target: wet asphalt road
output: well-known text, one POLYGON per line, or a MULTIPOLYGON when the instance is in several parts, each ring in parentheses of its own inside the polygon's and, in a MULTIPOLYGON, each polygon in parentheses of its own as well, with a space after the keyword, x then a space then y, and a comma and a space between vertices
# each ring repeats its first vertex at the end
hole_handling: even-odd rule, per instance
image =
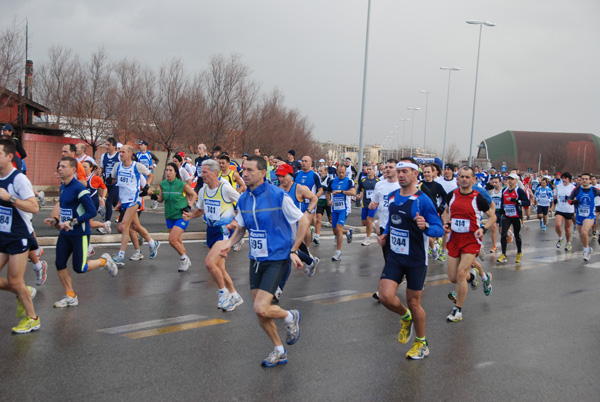
MULTIPOLYGON (((598 401, 600 358, 600 253, 594 252, 588 264, 581 260, 581 245, 575 235, 571 254, 555 248, 556 235, 551 230, 542 234, 536 222, 528 222, 524 231, 524 261, 514 265, 515 247, 509 245, 509 264, 499 266, 491 256, 482 265, 493 274, 493 293, 487 298, 480 289, 470 291, 463 309, 464 321, 455 324, 445 321, 453 305, 446 296, 455 287, 447 281, 445 263, 431 262, 423 302, 427 315, 427 336, 432 354, 423 361, 406 361, 405 354, 411 345, 397 343, 398 318, 370 297, 376 289, 383 262, 379 246, 360 247, 361 235, 350 245, 344 243, 342 262, 331 262, 334 246, 331 236, 310 250, 323 259, 314 278, 307 278, 303 271, 293 271, 281 301, 282 308, 298 308, 302 315, 300 341, 288 349, 288 365, 267 369, 259 365, 273 348, 256 321, 249 292, 247 246, 227 259, 228 269, 245 303, 229 314, 217 310, 216 285, 202 264, 207 248, 199 240, 185 244, 194 266, 186 273, 177 272, 178 258, 166 242, 162 244, 157 258, 149 261, 147 246, 143 246, 144 261, 127 263, 113 279, 103 270, 72 277, 80 305, 56 310, 51 305, 64 294, 54 269, 54 249, 48 246, 43 259, 50 261, 49 279, 39 288, 34 303, 42 324, 40 331, 25 335, 11 335, 10 328, 17 324, 14 296, 3 292, 0 311, 0 401, 30 400, 65 401, 180 400, 224 401, 280 400, 285 401, 392 401, 401 400, 532 401, 598 401)), ((153 231, 165 230, 159 212, 143 221, 153 231)), ((117 245, 96 245, 98 252, 117 253, 117 245)), ((34 274, 30 264, 26 277, 29 284, 34 284, 34 274)), ((283 324, 278 322, 279 334, 285 336, 283 324)), ((398 292, 404 300, 404 285, 398 292)), ((489 233, 485 240, 489 250, 489 233)))

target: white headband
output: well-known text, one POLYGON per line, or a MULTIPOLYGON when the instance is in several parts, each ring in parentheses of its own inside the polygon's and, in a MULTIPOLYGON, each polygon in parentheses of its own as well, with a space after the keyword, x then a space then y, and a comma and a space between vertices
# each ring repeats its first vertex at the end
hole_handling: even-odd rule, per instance
POLYGON ((415 164, 411 162, 404 162, 402 161, 397 163, 396 168, 397 169, 407 168, 411 168, 415 170, 418 170, 418 166, 415 164))

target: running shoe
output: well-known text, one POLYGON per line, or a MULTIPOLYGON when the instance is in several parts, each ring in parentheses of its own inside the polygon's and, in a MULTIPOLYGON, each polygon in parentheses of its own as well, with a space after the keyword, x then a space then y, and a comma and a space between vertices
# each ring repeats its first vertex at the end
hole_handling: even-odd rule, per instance
POLYGON ((511 243, 513 241, 513 237, 514 237, 512 232, 509 230, 507 234, 507 243, 511 243))
POLYGON ((589 261, 592 249, 590 248, 592 247, 587 247, 589 248, 584 248, 583 253, 583 260, 585 261, 589 261))
POLYGON ((184 272, 188 270, 191 266, 191 262, 189 258, 189 257, 186 256, 184 260, 180 260, 180 265, 178 269, 178 272, 184 272))
POLYGON ((452 292, 449 292, 448 297, 455 305, 457 301, 456 297, 456 293, 455 291, 451 291, 452 292))
POLYGON ((262 361, 261 365, 265 367, 274 367, 280 364, 286 364, 287 362, 287 353, 285 349, 283 353, 280 353, 275 350, 274 351, 270 353, 268 357, 262 361))
POLYGON ((546 225, 543 225, 542 227, 542 231, 544 231, 545 233, 546 229, 546 225))
POLYGON ((592 233, 592 239, 597 239, 598 237, 598 231, 594 230, 592 233))
POLYGON ((556 244, 556 248, 560 248, 562 245, 562 240, 564 239, 560 238, 559 238, 556 244))
POLYGON ((239 242, 233 245, 232 249, 236 252, 239 252, 245 241, 245 240, 243 237, 242 240, 239 242))
POLYGON ((35 320, 29 316, 25 316, 20 322, 17 326, 12 328, 12 332, 18 334, 23 334, 38 330, 40 327, 40 321, 39 317, 35 320))
POLYGON ((151 259, 155 258, 157 256, 157 252, 159 248, 161 243, 158 241, 154 241, 154 247, 153 247, 149 245, 150 254, 149 257, 151 259))
POLYGON ((462 320, 462 312, 455 306, 452 311, 447 317, 447 320, 451 322, 457 322, 462 320))
POLYGON ((405 343, 409 341, 413 335, 413 328, 414 330, 413 322, 412 318, 408 320, 407 321, 403 319, 400 320, 401 326, 401 330, 399 331, 398 338, 398 342, 403 343, 405 343))
POLYGON ((341 259, 341 252, 340 250, 336 250, 335 254, 332 257, 332 261, 340 261, 341 259))
POLYGON ((447 257, 447 254, 445 250, 442 250, 439 255, 439 260, 443 262, 445 262, 447 257))
POLYGON ((484 247, 483 244, 480 248, 478 255, 478 256, 481 261, 485 261, 486 260, 486 256, 484 247))
POLYGON ((78 304, 78 299, 77 295, 73 298, 67 295, 65 295, 62 299, 54 303, 53 307, 58 308, 63 308, 73 306, 77 306, 78 304))
POLYGON ((137 237, 138 235, 138 241, 140 248, 144 243, 145 239, 141 236, 138 233, 137 237))
POLYGON ((282 289, 279 287, 278 287, 275 292, 273 296, 273 302, 278 303, 279 303, 280 298, 282 293, 282 289))
POLYGON ((411 349, 407 352, 406 357, 408 359, 419 360, 424 358, 429 355, 429 350, 428 346, 427 341, 423 340, 415 340, 411 349))
POLYGON ((38 194, 38 198, 40 206, 45 206, 46 202, 45 194, 44 191, 39 191, 38 194))
POLYGON ((467 282, 472 286, 470 287, 474 290, 478 288, 479 284, 478 276, 478 272, 475 268, 471 268, 469 272, 470 276, 469 280, 467 282))
POLYGON ((42 247, 38 247, 37 251, 36 249, 35 252, 38 259, 42 257, 45 251, 46 250, 42 247))
POLYGON ((505 254, 501 254, 501 256, 497 258, 496 262, 497 261, 499 263, 506 263, 507 261, 507 256, 506 258, 505 254))
MULTIPOLYGON (((18 305, 17 312, 17 318, 20 318, 25 317, 26 313, 25 309, 21 301, 18 297, 16 297, 18 305)), ((31 297, 32 301, 35 296, 36 296, 37 292, 38 291, 34 288, 29 286, 27 286, 28 291, 29 290, 31 297)))
POLYGON ((106 264, 103 268, 107 269, 111 277, 115 277, 117 275, 118 271, 118 267, 114 260, 112 258, 109 253, 105 253, 100 257, 106 260, 106 264))
POLYGON ((314 239, 316 229, 315 227, 311 225, 309 228, 311 239, 310 237, 310 242, 308 243, 312 243, 314 239))
POLYGON ((372 296, 375 300, 380 301, 379 294, 379 292, 374 292, 372 295, 372 296))
POLYGON ((519 254, 518 252, 515 260, 515 263, 520 263, 522 259, 522 252, 519 252, 519 254))
POLYGON ((44 284, 47 278, 47 269, 48 265, 46 261, 40 261, 41 265, 42 263, 42 267, 38 270, 34 270, 36 274, 36 286, 40 286, 44 284))
POLYGON ((370 240, 369 238, 365 238, 365 240, 360 244, 363 246, 369 246, 370 244, 370 240))
POLYGON ((286 338, 286 342, 288 345, 292 345, 296 343, 300 336, 300 329, 299 325, 301 318, 300 312, 297 310, 290 310, 291 314, 292 314, 293 318, 292 322, 286 326, 287 335, 286 338))
POLYGON ((541 229, 543 226, 543 222, 541 219, 539 223, 540 227, 541 229))
POLYGON ((492 274, 488 272, 487 275, 487 280, 483 281, 482 280, 483 288, 483 289, 485 296, 489 296, 491 294, 492 290, 492 286, 491 282, 492 278, 492 274))
POLYGON ((497 251, 497 247, 495 246, 490 249, 490 253, 496 253, 497 251))
POLYGON ((320 243, 320 237, 319 235, 315 235, 314 240, 313 238, 313 242, 315 245, 319 245, 320 243))
POLYGON ((309 265, 307 265, 306 270, 307 277, 310 277, 314 276, 316 272, 316 268, 320 261, 319 257, 314 256, 313 259, 313 263, 309 265))
POLYGON ((570 242, 566 244, 565 250, 568 251, 572 251, 572 245, 570 242))
POLYGON ((138 261, 143 259, 144 257, 140 250, 135 250, 131 257, 130 258, 131 261, 138 261))
POLYGON ((118 255, 112 258, 114 262, 117 266, 124 266, 125 264, 125 260, 123 256, 120 256, 118 255))
POLYGON ((101 206, 99 206, 98 210, 98 214, 103 218, 101 219, 105 219, 106 211, 105 207, 101 206))
POLYGON ((235 308, 243 303, 243 301, 242 297, 238 294, 236 295, 232 295, 229 299, 228 304, 222 309, 225 311, 230 312, 234 310, 235 310, 235 308))
POLYGON ((159 204, 157 200, 153 200, 152 209, 155 210, 158 208, 158 204, 159 204))
POLYGON ((95 253, 95 252, 94 248, 92 244, 89 244, 88 249, 88 259, 91 255, 92 257, 95 253))
POLYGON ((346 235, 347 241, 348 244, 353 242, 353 228, 349 228, 347 231, 346 235))
POLYGON ((222 291, 220 290, 216 293, 218 293, 218 309, 224 309, 229 303, 230 298, 231 300, 231 294, 227 291, 222 291))

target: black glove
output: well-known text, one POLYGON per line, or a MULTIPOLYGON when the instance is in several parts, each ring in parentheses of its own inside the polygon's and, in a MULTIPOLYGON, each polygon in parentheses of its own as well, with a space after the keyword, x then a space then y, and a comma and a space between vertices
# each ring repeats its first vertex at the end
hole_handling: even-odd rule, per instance
POLYGON ((141 197, 145 197, 148 194, 149 186, 147 183, 142 189, 140 192, 139 196, 141 197))
POLYGON ((577 206, 579 204, 579 200, 577 199, 573 199, 571 202, 572 205, 577 206))
POLYGON ((518 202, 518 198, 513 198, 515 197, 511 198, 510 197, 510 201, 516 203, 518 202))

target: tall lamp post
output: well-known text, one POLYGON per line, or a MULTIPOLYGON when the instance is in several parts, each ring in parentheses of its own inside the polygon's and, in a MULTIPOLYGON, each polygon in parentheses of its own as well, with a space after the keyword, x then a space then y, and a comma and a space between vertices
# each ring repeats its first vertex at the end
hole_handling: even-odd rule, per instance
POLYGON ((485 21, 469 20, 465 23, 473 25, 479 25, 480 27, 479 37, 477 58, 475 83, 474 96, 473 107, 472 124, 470 141, 469 154, 469 158, 468 165, 472 167, 472 150, 474 131, 475 112, 476 104, 476 100, 478 77, 479 59, 480 53, 481 37, 483 25, 484 26, 492 27, 496 26, 496 23, 485 21))
POLYGON ((368 54, 369 34, 370 26, 370 22, 371 0, 368 1, 366 34, 365 45, 364 65, 363 72, 362 101, 361 99, 361 113, 360 126, 358 163, 360 168, 362 166, 363 154, 364 121, 365 110, 366 94, 367 76, 368 54))
POLYGON ((428 96, 430 93, 430 91, 424 90, 420 90, 420 93, 422 93, 426 94, 426 98, 425 115, 425 121, 423 149, 423 153, 425 153, 426 145, 427 125, 428 104, 428 96))
POLYGON ((413 155, 413 137, 414 119, 414 112, 420 110, 420 108, 414 107, 407 107, 407 110, 411 110, 412 112, 411 131, 411 136, 410 155, 408 156, 412 157, 413 155))
POLYGON ((447 70, 449 74, 448 81, 447 99, 446 114, 445 120, 444 139, 443 146, 442 165, 442 169, 445 165, 446 142, 447 134, 448 111, 449 107, 450 87, 450 83, 451 75, 452 71, 460 71, 460 67, 447 67, 443 66, 439 68, 442 70, 447 70))
POLYGON ((410 121, 410 119, 406 118, 401 118, 398 120, 403 122, 402 143, 402 157, 404 157, 404 150, 405 132, 405 126, 407 121, 410 121))

